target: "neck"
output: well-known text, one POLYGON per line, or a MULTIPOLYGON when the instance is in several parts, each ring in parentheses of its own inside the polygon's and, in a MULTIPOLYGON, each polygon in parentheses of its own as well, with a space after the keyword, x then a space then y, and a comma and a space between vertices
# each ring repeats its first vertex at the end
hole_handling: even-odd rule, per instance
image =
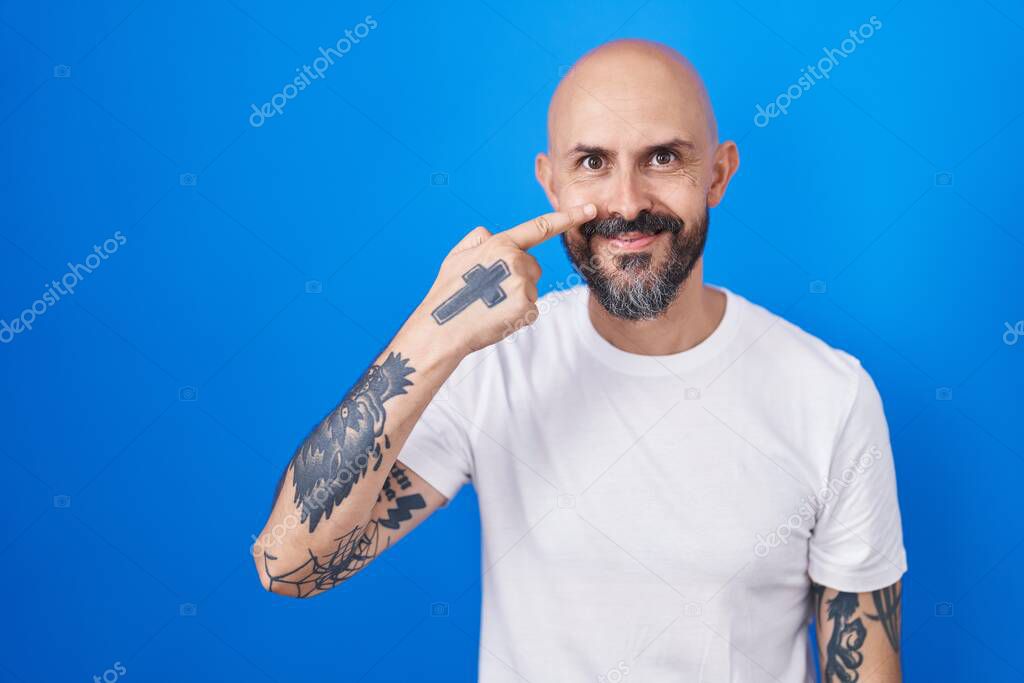
POLYGON ((726 300, 724 293, 703 285, 702 260, 697 263, 672 302, 662 315, 653 320, 632 321, 614 317, 590 294, 588 301, 589 316, 594 327, 609 343, 626 352, 643 355, 667 355, 689 350, 704 341, 717 328, 725 312, 726 300))

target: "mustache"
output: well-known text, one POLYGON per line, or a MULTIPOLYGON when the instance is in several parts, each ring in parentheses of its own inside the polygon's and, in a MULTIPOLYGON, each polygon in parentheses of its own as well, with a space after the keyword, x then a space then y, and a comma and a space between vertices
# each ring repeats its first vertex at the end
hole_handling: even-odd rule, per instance
POLYGON ((627 220, 618 216, 601 219, 595 219, 581 225, 579 229, 583 237, 589 240, 594 236, 613 237, 626 233, 635 232, 650 235, 666 232, 679 233, 684 227, 684 221, 673 216, 647 212, 641 212, 634 220, 627 220))

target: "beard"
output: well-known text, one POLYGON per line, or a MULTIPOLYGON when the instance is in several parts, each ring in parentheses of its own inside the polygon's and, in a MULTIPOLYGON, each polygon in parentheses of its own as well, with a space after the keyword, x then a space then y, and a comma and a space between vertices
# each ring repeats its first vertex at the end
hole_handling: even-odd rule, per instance
POLYGON ((568 257, 603 307, 613 316, 628 320, 651 320, 661 315, 673 301, 703 253, 708 232, 709 214, 706 205, 703 214, 688 230, 681 219, 666 214, 640 213, 632 222, 619 217, 591 220, 579 228, 581 239, 570 240, 566 232, 562 234, 562 243, 568 257), (663 264, 655 267, 653 253, 640 251, 613 255, 609 260, 596 255, 592 248, 592 238, 598 235, 611 238, 634 231, 650 236, 666 232, 672 234, 669 252, 663 264))

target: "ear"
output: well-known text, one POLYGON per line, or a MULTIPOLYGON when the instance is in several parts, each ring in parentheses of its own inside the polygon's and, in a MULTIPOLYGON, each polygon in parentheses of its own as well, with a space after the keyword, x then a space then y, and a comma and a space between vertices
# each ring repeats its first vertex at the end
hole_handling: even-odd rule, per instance
POLYGON ((545 153, 542 152, 537 154, 535 161, 535 176, 538 182, 544 191, 552 207, 555 211, 559 210, 557 195, 555 194, 552 182, 553 175, 552 170, 552 165, 549 158, 545 153))
POLYGON ((729 182, 739 167, 739 161, 738 148, 732 140, 719 144, 714 155, 711 184, 708 190, 707 201, 709 207, 716 207, 724 197, 729 182))

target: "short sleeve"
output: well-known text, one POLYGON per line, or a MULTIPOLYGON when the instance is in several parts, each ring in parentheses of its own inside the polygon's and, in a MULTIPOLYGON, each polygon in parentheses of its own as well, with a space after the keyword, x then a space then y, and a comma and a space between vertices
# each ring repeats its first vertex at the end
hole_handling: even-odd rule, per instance
POLYGON ((907 567, 898 501, 894 461, 881 398, 873 381, 857 360, 848 356, 857 376, 850 409, 835 442, 828 480, 818 494, 821 503, 809 547, 809 575, 814 582, 837 590, 849 592, 868 592, 892 585, 906 572, 907 567))
POLYGON ((435 395, 412 430, 397 459, 425 480, 450 501, 464 484, 470 480, 472 469, 472 452, 469 435, 465 426, 466 422, 452 403, 453 391, 449 385, 451 378, 435 395))

